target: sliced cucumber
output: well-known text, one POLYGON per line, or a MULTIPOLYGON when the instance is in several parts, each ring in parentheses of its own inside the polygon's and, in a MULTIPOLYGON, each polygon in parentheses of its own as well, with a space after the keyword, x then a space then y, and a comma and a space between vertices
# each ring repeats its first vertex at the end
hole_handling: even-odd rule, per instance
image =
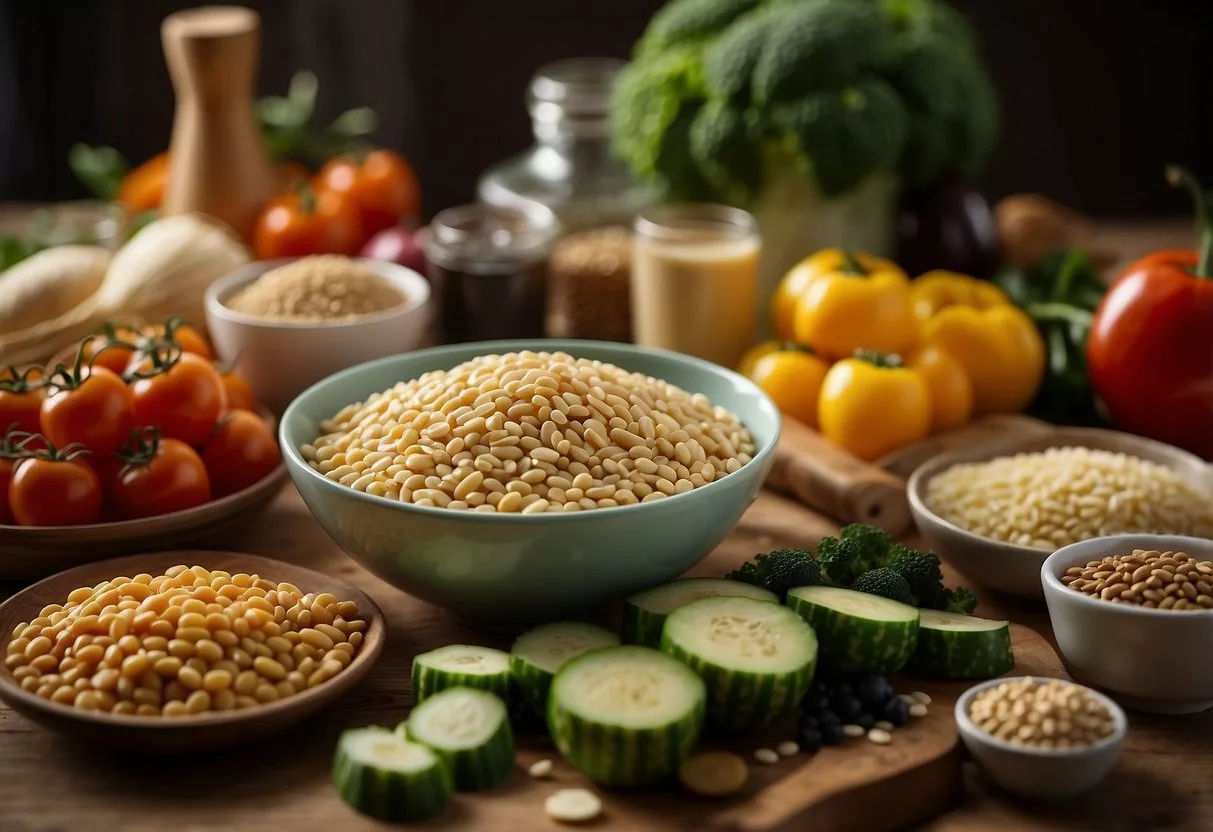
POLYGON ((913 653, 919 628, 919 610, 912 606, 871 594, 833 587, 800 587, 788 592, 787 605, 812 626, 820 642, 823 662, 838 670, 891 673, 901 669, 913 653))
POLYGON ((921 610, 916 648, 906 668, 908 672, 931 678, 950 679, 981 679, 999 676, 1011 670, 1014 665, 1009 623, 942 611, 921 610))
POLYGON ((359 812, 387 822, 421 821, 439 815, 447 804, 453 789, 450 773, 438 756, 425 746, 410 742, 385 728, 370 727, 343 731, 338 741, 332 769, 332 781, 343 800, 359 812))
POLYGON ((700 599, 676 608, 667 618, 662 633, 661 650, 684 662, 703 678, 707 689, 707 713, 714 722, 730 731, 764 724, 793 709, 808 690, 815 669, 818 643, 812 629, 799 617, 784 606, 748 597, 720 596, 700 599))
POLYGON ((505 704, 498 696, 483 690, 468 688, 450 688, 428 698, 414 708, 405 722, 400 726, 408 739, 428 747, 446 763, 451 772, 455 789, 463 791, 491 788, 501 783, 509 776, 515 758, 514 741, 505 704))
POLYGON ((687 578, 644 591, 627 598, 624 611, 623 630, 623 642, 655 647, 660 645, 662 627, 669 613, 676 608, 704 597, 727 596, 740 596, 776 603, 780 600, 775 594, 761 588, 737 581, 717 578, 687 578))
POLYGON ((632 786, 653 782, 673 774, 695 747, 704 718, 706 697, 704 682, 684 664, 653 649, 636 646, 618 646, 591 650, 571 660, 558 672, 552 684, 547 713, 549 731, 562 755, 591 780, 608 786, 632 786))
POLYGON ((554 676, 566 662, 585 652, 602 647, 618 645, 620 640, 616 634, 598 626, 581 622, 556 622, 535 628, 525 633, 514 642, 510 655, 510 667, 515 686, 527 702, 542 714, 545 710, 549 691, 554 676))
POLYGON ((454 687, 470 687, 488 691, 508 700, 510 688, 510 667, 509 654, 493 648, 465 645, 449 645, 415 656, 412 668, 412 685, 415 704, 420 703, 433 694, 454 687))

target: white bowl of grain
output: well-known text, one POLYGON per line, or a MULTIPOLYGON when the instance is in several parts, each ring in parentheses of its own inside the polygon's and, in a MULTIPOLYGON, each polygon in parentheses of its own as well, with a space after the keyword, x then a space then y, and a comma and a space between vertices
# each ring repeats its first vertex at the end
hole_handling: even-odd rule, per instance
POLYGON ((234 365, 250 384, 260 403, 280 414, 296 395, 322 378, 359 363, 413 349, 423 340, 430 320, 430 283, 415 271, 391 262, 326 255, 293 259, 256 261, 211 284, 205 295, 207 325, 219 359, 234 365))

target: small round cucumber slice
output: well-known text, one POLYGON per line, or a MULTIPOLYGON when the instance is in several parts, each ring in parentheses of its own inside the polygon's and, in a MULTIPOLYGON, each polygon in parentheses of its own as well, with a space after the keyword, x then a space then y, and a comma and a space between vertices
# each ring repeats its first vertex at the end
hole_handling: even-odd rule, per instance
POLYGON ((762 725, 792 710, 806 693, 816 667, 817 641, 812 629, 787 607, 747 597, 721 596, 701 599, 676 608, 667 618, 662 633, 661 650, 684 662, 703 678, 707 689, 707 716, 729 731, 762 725))
POLYGON ((619 646, 594 649, 571 660, 558 672, 552 684, 547 711, 549 731, 562 755, 591 780, 608 786, 633 786, 654 782, 673 774, 696 745, 704 718, 706 695, 703 681, 685 664, 648 647, 619 646))
POLYGON ((787 605, 808 622, 816 633, 821 645, 823 663, 844 671, 863 671, 886 674, 895 672, 904 667, 914 650, 919 629, 919 610, 911 606, 875 595, 846 589, 829 587, 802 587, 789 591, 787 605))
POLYGON ((535 628, 525 633, 514 642, 510 655, 510 667, 515 685, 526 701, 541 714, 546 707, 548 693, 554 676, 566 662, 590 650, 619 644, 619 636, 599 626, 580 622, 556 622, 535 628))
POLYGON ((916 648, 906 668, 908 672, 925 677, 945 679, 981 679, 999 676, 1011 670, 1014 664, 1009 623, 942 611, 921 610, 916 648))
POLYGON ((389 822, 421 821, 439 815, 446 806, 453 789, 450 773, 439 757, 426 747, 409 741, 384 728, 370 727, 344 731, 338 741, 332 769, 333 782, 342 799, 354 809, 377 819, 389 822))
POLYGON ((508 700, 510 685, 509 654, 497 649, 468 645, 449 645, 415 656, 412 669, 412 684, 415 703, 420 703, 433 694, 454 687, 470 687, 488 691, 508 700))
POLYGON ((404 733, 408 738, 429 748, 450 767, 455 789, 462 791, 491 788, 502 783, 509 775, 515 758, 514 741, 505 704, 498 696, 483 690, 468 688, 450 688, 431 696, 415 707, 403 725, 404 733))
POLYGON ((740 596, 776 603, 780 600, 773 592, 738 581, 716 578, 688 578, 663 585, 635 594, 626 599, 623 623, 623 642, 655 647, 659 647, 662 627, 669 613, 678 607, 701 598, 721 596, 740 596))

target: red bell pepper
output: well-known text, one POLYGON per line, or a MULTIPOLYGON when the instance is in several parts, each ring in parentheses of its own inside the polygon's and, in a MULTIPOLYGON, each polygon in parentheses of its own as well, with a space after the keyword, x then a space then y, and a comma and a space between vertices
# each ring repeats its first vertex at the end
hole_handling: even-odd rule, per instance
POLYGON ((1186 170, 1170 166, 1165 173, 1172 187, 1186 187, 1192 195, 1200 239, 1199 250, 1169 250, 1152 253, 1130 265, 1108 291, 1096 311, 1088 342, 1087 359, 1092 384, 1119 428, 1178 446, 1208 459, 1213 458, 1213 220, 1206 209, 1207 196, 1193 176, 1186 170))

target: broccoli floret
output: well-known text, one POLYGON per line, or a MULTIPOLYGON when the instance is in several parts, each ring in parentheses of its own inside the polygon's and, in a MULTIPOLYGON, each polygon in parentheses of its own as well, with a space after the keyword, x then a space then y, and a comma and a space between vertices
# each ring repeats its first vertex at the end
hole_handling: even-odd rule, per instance
POLYGON ((821 540, 817 548, 816 557, 824 579, 830 585, 847 588, 860 575, 868 570, 863 564, 860 557, 860 548, 855 541, 831 537, 826 537, 821 540))
POLYGON ((932 552, 916 550, 902 544, 894 544, 889 548, 888 567, 905 578, 915 599, 915 605, 921 607, 934 608, 934 603, 943 597, 945 590, 939 557, 932 552))
POLYGON ((705 82, 712 95, 721 100, 737 99, 742 104, 749 98, 751 74, 765 48, 769 29, 782 15, 777 8, 773 14, 769 7, 758 13, 748 15, 726 31, 705 50, 703 61, 705 82))
POLYGON ((762 167, 760 156, 743 112, 723 101, 713 100, 699 110, 691 127, 690 146, 692 156, 705 176, 720 193, 726 194, 730 203, 745 202, 761 188, 762 167), (725 159, 731 160, 727 167, 718 163, 725 159))
POLYGON ((785 599, 788 590, 798 587, 819 585, 821 581, 821 572, 817 562, 807 549, 786 548, 758 555, 735 571, 729 573, 724 577, 763 588, 778 595, 781 601, 785 599))
POLYGON ((757 5, 758 0, 673 0, 655 14, 636 48, 636 55, 649 55, 673 46, 701 40, 724 31, 737 18, 757 5))
POLYGON ((887 562, 893 542, 888 533, 876 527, 859 523, 853 523, 841 528, 839 532, 840 539, 854 542, 859 548, 859 555, 863 571, 868 571, 887 566, 887 562))
POLYGON ((914 605, 914 599, 909 585, 904 577, 889 568, 879 568, 863 574, 851 585, 850 589, 879 596, 910 605, 914 605))
POLYGON ((970 614, 977 608, 978 600, 974 594, 966 588, 960 587, 955 589, 946 591, 946 599, 942 609, 948 612, 964 614, 970 614))

